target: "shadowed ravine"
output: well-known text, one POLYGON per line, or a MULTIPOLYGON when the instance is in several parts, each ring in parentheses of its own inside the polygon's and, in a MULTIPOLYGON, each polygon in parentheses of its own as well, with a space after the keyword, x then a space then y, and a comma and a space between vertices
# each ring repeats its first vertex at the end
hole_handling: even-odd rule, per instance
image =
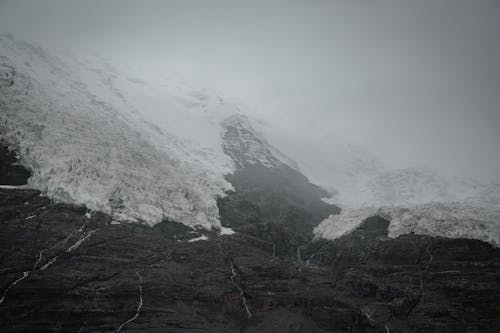
MULTIPOLYGON (((286 172, 256 167, 240 169, 229 178, 237 191, 219 201, 222 223, 237 232, 232 236, 217 236, 215 232, 195 231, 169 220, 151 227, 135 224, 118 224, 105 214, 88 212, 84 207, 55 203, 35 190, 14 188, 0 188, 0 320, 2 332, 407 332, 496 332, 500 326, 500 252, 487 243, 473 240, 436 238, 408 234, 393 240, 387 237, 388 221, 378 217, 369 218, 351 234, 334 241, 312 241, 312 228, 322 219, 339 209, 317 200, 322 194, 291 168, 286 172), (207 241, 186 242, 202 233, 208 237, 207 241)), ((21 185, 30 174, 15 162, 15 155, 2 147, 0 153, 1 180, 3 185, 21 185)))

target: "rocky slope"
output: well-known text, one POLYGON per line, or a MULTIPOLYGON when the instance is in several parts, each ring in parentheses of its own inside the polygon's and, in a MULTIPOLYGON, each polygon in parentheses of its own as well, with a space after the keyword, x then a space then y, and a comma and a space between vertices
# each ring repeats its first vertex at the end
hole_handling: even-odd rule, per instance
POLYGON ((194 230, 173 221, 164 221, 151 227, 138 224, 120 223, 107 214, 89 212, 83 207, 53 202, 36 190, 24 189, 18 184, 26 182, 30 172, 20 170, 15 154, 2 147, 0 157, 0 168, 13 176, 4 178, 0 194, 0 321, 3 332, 330 332, 494 332, 500 324, 500 252, 489 244, 473 240, 436 238, 408 234, 392 240, 387 237, 388 221, 376 217, 368 219, 351 234, 332 241, 310 242, 314 222, 339 209, 330 205, 319 206, 315 199, 324 194, 294 170, 286 167, 271 168, 255 165, 238 169, 231 179, 238 191, 219 201, 222 223, 237 231, 233 236, 222 236, 204 229, 194 230))

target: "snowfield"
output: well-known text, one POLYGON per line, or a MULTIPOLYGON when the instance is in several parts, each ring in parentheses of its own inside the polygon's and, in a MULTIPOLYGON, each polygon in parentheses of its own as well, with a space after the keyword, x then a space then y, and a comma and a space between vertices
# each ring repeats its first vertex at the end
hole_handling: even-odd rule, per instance
POLYGON ((0 132, 3 139, 19 151, 21 163, 33 171, 28 186, 39 190, 55 200, 85 205, 90 209, 106 212, 121 220, 154 224, 166 218, 178 221, 190 226, 200 226, 205 228, 220 227, 216 199, 232 187, 223 177, 234 169, 233 161, 222 152, 220 122, 231 114, 240 112, 238 106, 226 102, 215 93, 210 93, 162 77, 142 78, 131 70, 124 69, 116 70, 101 59, 80 59, 70 55, 54 56, 40 48, 3 34, 0 38, 0 69, 8 72, 0 84, 0 132), (8 80, 13 72, 13 84, 8 80))
POLYGON ((333 240, 351 232, 363 222, 368 217, 377 215, 390 221, 388 236, 392 238, 411 233, 440 237, 478 239, 490 243, 495 246, 500 246, 500 209, 492 207, 478 207, 459 202, 452 203, 432 202, 425 204, 405 206, 389 206, 377 208, 373 207, 351 208, 345 208, 340 215, 333 215, 319 224, 314 230, 315 237, 333 240))

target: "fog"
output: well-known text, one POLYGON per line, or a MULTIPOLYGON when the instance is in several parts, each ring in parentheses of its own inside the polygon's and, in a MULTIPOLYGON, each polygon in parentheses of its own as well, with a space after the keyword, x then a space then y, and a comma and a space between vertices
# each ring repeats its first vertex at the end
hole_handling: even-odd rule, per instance
POLYGON ((261 119, 286 152, 298 157, 310 143, 325 146, 336 140, 350 141, 364 146, 393 167, 428 165, 454 174, 500 181, 500 0, 461 0, 299 1, 88 1, 50 0, 42 1, 0 1, 0 33, 11 32, 16 38, 32 40, 42 45, 84 53, 96 53, 117 62, 132 64, 147 71, 165 72, 173 71, 198 84, 215 88, 247 105, 255 118, 261 119))

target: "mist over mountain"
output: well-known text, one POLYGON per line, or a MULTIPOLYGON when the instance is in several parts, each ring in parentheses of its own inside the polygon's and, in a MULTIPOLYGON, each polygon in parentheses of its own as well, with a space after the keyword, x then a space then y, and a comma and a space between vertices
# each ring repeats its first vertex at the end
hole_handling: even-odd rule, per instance
MULTIPOLYGON (((101 54, 114 65, 125 64, 136 68, 143 76, 155 78, 160 73, 175 72, 192 84, 223 90, 225 98, 233 98, 247 106, 252 117, 265 123, 276 137, 267 137, 290 156, 308 156, 310 146, 318 146, 327 154, 330 145, 339 139, 365 148, 392 168, 401 169, 424 165, 448 174, 500 182, 498 150, 500 120, 498 106, 500 44, 497 37, 500 26, 500 9, 496 0, 483 0, 473 3, 464 0, 426 1, 419 2, 388 0, 368 4, 317 1, 308 4, 297 1, 260 1, 244 4, 221 0, 205 3, 150 0, 140 4, 126 0, 118 5, 95 0, 67 2, 62 0, 32 1, 4 1, 0 5, 0 32, 12 32, 18 39, 31 41, 58 51, 70 50, 78 54, 101 54)), ((325 170, 318 178, 329 178, 325 170)))
MULTIPOLYGON (((28 183, 56 200, 85 205, 91 209, 105 212, 119 219, 154 224, 170 219, 192 226, 220 227, 219 214, 216 200, 233 187, 225 178, 237 168, 261 165, 267 168, 276 168, 286 165, 302 173, 327 190, 323 195, 333 204, 351 208, 395 206, 407 207, 434 202, 465 202, 480 194, 487 197, 487 189, 498 185, 444 176, 427 168, 391 169, 369 152, 350 143, 336 139, 329 147, 312 145, 302 148, 307 154, 288 157, 266 139, 266 127, 248 118, 249 108, 225 100, 220 93, 203 88, 196 88, 175 77, 142 77, 132 70, 115 68, 102 58, 86 58, 69 55, 55 55, 38 46, 17 40, 7 34, 1 37, 3 69, 5 80, 2 97, 3 138, 18 150, 22 163, 34 171, 28 183), (326 174, 332 174, 327 178, 316 178, 326 174)), ((499 208, 495 199, 482 198, 483 206, 499 208)))
POLYGON ((500 32, 498 2, 485 0, 473 5, 465 1, 352 3, 286 1, 243 3, 221 0, 203 3, 184 1, 111 2, 50 0, 43 2, 0 1, 0 321, 4 332, 487 332, 500 326, 500 179, 498 98, 500 45, 494 32, 500 32))

